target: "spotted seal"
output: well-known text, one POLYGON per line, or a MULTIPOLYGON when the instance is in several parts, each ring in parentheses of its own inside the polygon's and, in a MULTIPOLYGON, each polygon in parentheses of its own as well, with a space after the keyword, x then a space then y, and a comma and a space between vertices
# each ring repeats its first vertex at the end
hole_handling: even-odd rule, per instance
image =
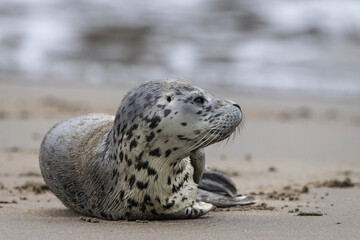
POLYGON ((253 199, 235 198, 236 189, 231 179, 220 173, 212 172, 205 168, 204 147, 228 138, 240 124, 242 117, 241 107, 233 102, 215 96, 193 85, 173 80, 148 81, 133 89, 124 97, 115 116, 100 114, 90 114, 69 119, 56 124, 45 136, 41 145, 39 159, 42 176, 52 192, 69 208, 79 213, 104 219, 115 220, 196 218, 210 211, 214 205, 196 199, 222 205, 247 203, 253 199))

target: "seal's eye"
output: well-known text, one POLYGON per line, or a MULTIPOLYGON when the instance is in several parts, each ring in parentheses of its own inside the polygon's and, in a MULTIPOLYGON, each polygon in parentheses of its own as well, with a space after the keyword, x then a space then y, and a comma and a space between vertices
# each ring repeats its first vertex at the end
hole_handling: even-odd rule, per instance
POLYGON ((194 100, 195 103, 203 104, 205 101, 205 99, 204 98, 199 96, 200 97, 196 97, 194 100))

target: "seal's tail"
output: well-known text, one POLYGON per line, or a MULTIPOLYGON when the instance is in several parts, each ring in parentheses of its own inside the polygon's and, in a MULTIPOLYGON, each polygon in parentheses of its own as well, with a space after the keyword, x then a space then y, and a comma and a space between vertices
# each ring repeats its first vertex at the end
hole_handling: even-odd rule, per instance
POLYGON ((198 185, 197 200, 207 202, 219 207, 227 207, 239 205, 246 205, 253 204, 257 202, 256 198, 252 196, 236 196, 237 192, 235 184, 229 177, 222 173, 208 170, 209 169, 205 169, 201 180, 198 185))

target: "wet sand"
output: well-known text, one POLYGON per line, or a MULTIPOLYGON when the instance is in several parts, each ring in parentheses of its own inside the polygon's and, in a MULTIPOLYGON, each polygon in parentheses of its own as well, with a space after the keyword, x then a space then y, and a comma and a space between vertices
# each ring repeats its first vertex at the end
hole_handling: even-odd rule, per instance
POLYGON ((221 239, 357 239, 360 235, 360 147, 360 105, 358 100, 275 95, 236 91, 227 89, 216 89, 211 91, 238 102, 244 110, 246 124, 239 134, 227 143, 221 143, 206 149, 207 162, 210 167, 228 173, 237 184, 239 194, 255 194, 260 202, 254 206, 218 209, 199 219, 172 221, 107 221, 84 217, 65 208, 48 189, 42 179, 38 165, 38 149, 43 136, 51 126, 62 119, 86 113, 94 112, 115 113, 119 103, 130 86, 107 88, 72 86, 43 86, 0 83, 0 239, 97 239, 101 238, 116 239, 221 239))

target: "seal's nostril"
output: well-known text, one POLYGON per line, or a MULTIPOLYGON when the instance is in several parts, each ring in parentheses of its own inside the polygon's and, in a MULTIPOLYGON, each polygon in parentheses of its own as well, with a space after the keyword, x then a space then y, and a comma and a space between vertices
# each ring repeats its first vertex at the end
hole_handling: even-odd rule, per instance
POLYGON ((237 104, 232 104, 236 107, 239 108, 240 112, 241 111, 241 107, 237 104))

